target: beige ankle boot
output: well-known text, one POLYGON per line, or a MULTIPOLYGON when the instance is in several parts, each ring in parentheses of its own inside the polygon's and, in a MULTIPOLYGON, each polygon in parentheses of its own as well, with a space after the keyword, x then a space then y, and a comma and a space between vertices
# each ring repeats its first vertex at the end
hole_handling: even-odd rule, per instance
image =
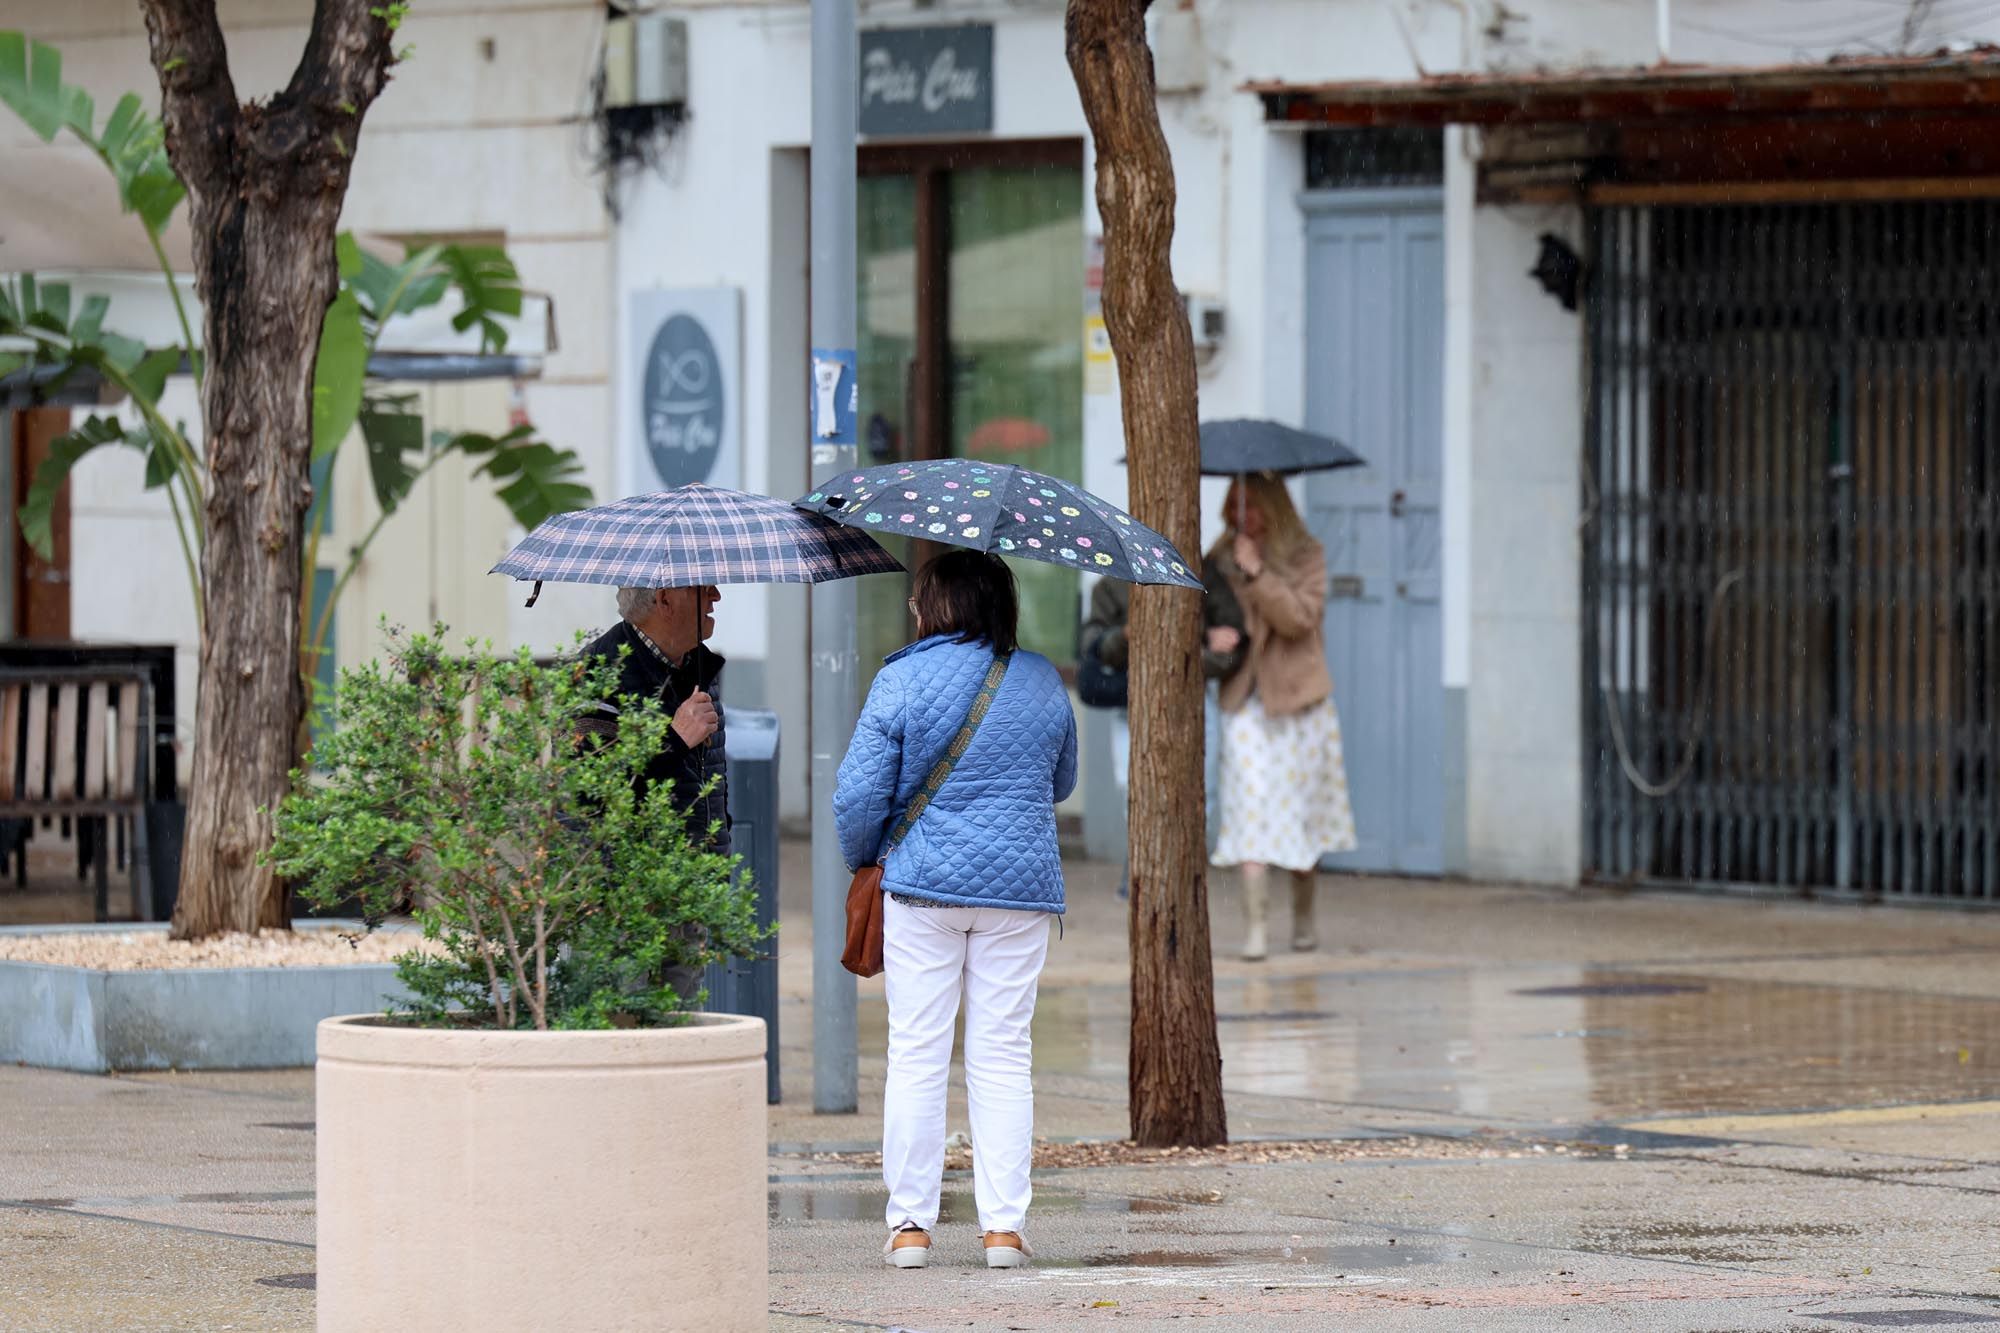
POLYGON ((1246 961, 1260 961, 1267 957, 1267 880, 1264 866, 1246 866, 1242 868, 1241 876, 1245 915, 1245 937, 1242 956, 1246 961))
POLYGON ((1317 949, 1319 942, 1316 930, 1314 908, 1317 877, 1311 872, 1293 872, 1291 876, 1292 906, 1292 949, 1299 952, 1309 952, 1317 949))

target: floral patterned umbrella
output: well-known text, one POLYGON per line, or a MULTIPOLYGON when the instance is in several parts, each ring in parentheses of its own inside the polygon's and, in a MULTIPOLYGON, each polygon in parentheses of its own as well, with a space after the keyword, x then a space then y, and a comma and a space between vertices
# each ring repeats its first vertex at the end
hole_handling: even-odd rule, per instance
POLYGON ((845 525, 1059 565, 1127 581, 1200 589, 1204 586, 1183 556, 1163 536, 1075 484, 1020 467, 971 459, 952 458, 881 466, 842 474, 795 504, 845 525))

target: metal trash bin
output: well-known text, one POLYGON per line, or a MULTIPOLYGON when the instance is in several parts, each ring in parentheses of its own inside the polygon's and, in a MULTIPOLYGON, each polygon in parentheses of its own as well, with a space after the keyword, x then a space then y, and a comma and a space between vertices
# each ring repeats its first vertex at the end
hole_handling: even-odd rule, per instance
MULTIPOLYGON (((765 929, 777 923, 779 896, 779 716, 774 710, 725 706, 727 781, 733 848, 742 858, 739 873, 749 873, 756 890, 756 920, 765 929)), ((781 1102, 777 942, 773 936, 762 955, 753 959, 731 959, 709 965, 704 977, 708 1011, 762 1017, 767 1029, 767 1094, 770 1105, 781 1102)))

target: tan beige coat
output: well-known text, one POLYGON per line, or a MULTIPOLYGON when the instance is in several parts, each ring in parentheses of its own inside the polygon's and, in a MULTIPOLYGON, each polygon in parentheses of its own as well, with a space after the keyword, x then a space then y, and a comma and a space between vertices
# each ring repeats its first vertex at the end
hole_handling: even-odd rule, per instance
POLYGON ((1241 668, 1220 686, 1220 707, 1229 714, 1240 710, 1255 692, 1268 716, 1286 716, 1300 712, 1331 696, 1333 683, 1326 664, 1321 624, 1328 583, 1322 546, 1310 541, 1281 566, 1268 560, 1256 579, 1247 578, 1227 549, 1213 554, 1212 561, 1224 573, 1243 610, 1249 646, 1241 668))

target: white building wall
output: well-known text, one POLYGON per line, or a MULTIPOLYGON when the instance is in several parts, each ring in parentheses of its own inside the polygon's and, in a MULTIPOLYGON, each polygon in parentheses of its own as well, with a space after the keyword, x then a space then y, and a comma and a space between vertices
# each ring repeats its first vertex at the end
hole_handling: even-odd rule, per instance
POLYGON ((1579 212, 1568 207, 1479 208, 1473 217, 1470 251, 1472 301, 1468 564, 1469 677, 1465 704, 1467 869, 1475 876, 1572 882, 1581 869, 1580 577, 1578 465, 1582 446, 1583 322, 1580 314, 1568 311, 1525 276, 1544 231, 1581 246, 1579 212))

